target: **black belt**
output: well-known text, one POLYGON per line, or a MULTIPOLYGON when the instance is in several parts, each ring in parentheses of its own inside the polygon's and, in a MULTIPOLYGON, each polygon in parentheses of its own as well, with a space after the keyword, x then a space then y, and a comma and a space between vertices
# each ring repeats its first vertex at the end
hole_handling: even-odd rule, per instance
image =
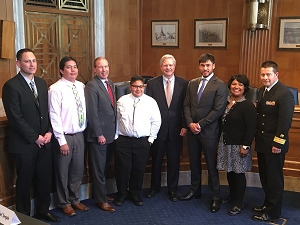
POLYGON ((147 136, 139 137, 129 136, 119 135, 119 137, 121 137, 132 140, 145 138, 149 138, 147 136))
POLYGON ((64 133, 64 135, 73 136, 74 136, 78 133, 69 134, 71 133, 64 133))

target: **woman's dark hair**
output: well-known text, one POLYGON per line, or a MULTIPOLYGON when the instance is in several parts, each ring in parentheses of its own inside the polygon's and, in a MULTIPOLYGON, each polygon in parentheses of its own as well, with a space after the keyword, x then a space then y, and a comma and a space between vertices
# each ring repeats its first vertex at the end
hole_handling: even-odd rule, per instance
POLYGON ((244 96, 249 90, 249 83, 250 83, 248 78, 245 75, 241 74, 236 74, 238 75, 234 75, 229 79, 228 83, 228 87, 230 91, 230 87, 233 81, 236 80, 240 83, 242 83, 244 86, 244 96))

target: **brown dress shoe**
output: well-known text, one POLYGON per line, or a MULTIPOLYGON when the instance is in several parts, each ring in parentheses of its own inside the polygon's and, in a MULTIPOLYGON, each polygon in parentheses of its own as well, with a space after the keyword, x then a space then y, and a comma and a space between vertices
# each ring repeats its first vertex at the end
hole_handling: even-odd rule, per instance
POLYGON ((80 202, 71 206, 76 210, 84 212, 88 210, 89 210, 89 208, 81 203, 80 202))
POLYGON ((114 198, 107 195, 106 198, 106 199, 108 202, 112 202, 114 199, 114 198))
POLYGON ((106 202, 107 203, 97 203, 97 206, 103 210, 109 212, 115 212, 115 209, 106 202))
POLYGON ((76 214, 73 208, 69 205, 70 206, 67 206, 63 208, 62 209, 63 213, 66 215, 72 217, 70 216, 75 216, 76 214))

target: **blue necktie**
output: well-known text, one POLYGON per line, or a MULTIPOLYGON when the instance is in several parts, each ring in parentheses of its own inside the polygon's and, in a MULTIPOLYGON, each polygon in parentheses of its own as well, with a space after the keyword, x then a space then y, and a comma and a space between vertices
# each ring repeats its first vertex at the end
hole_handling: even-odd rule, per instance
POLYGON ((197 94, 198 102, 199 102, 204 89, 206 81, 206 78, 203 78, 202 80, 202 84, 197 94))

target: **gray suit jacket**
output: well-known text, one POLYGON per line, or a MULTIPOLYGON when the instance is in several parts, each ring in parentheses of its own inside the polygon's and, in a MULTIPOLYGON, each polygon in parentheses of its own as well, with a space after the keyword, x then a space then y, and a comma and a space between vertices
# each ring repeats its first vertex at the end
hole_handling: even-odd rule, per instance
POLYGON ((199 135, 204 138, 218 138, 219 132, 219 120, 223 113, 227 103, 227 98, 228 92, 227 87, 225 83, 215 76, 213 76, 206 85, 199 102, 198 103, 197 97, 197 93, 199 85, 201 78, 196 78, 190 81, 188 85, 185 99, 184 104, 184 115, 188 126, 191 123, 199 123, 201 127, 201 131, 199 135))
POLYGON ((87 128, 87 142, 97 142, 97 137, 103 135, 106 139, 107 144, 113 142, 115 136, 116 126, 116 102, 115 87, 111 80, 108 80, 112 90, 113 90, 114 100, 114 104, 112 104, 111 100, 108 94, 108 92, 102 81, 96 76, 90 81, 89 81, 85 87, 85 92, 87 112, 88 127, 87 128))

